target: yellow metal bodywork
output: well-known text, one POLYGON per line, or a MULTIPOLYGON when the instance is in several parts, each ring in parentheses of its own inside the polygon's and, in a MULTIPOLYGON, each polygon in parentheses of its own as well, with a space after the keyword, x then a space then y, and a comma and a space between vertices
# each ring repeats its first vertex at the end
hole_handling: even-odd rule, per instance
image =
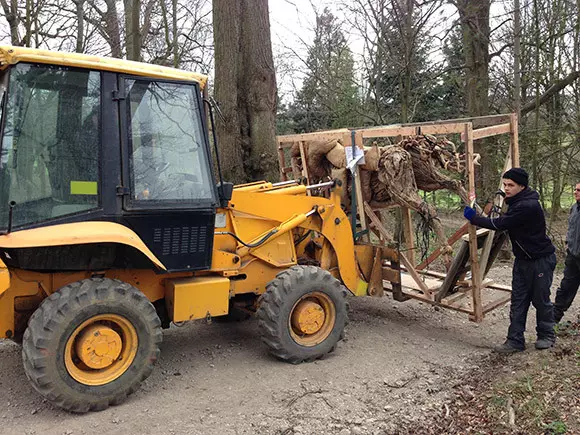
POLYGON ((0 248, 21 248, 55 246, 101 243, 118 243, 134 247, 145 255, 159 268, 165 270, 165 266, 160 262, 134 231, 120 224, 109 222, 88 221, 90 222, 83 222, 64 224, 14 232, 0 236, 0 248))
MULTIPOLYGON (((211 269, 197 272, 158 273, 154 270, 104 270, 98 275, 126 282, 141 290, 151 302, 164 299, 171 305, 170 314, 171 320, 182 321, 227 314, 229 298, 238 294, 262 294, 277 274, 298 262, 294 232, 301 234, 311 229, 317 240, 323 241, 320 256, 321 265, 342 281, 354 295, 365 295, 368 286, 359 269, 349 220, 339 206, 340 191, 332 192, 330 198, 308 196, 304 188, 293 185, 285 187, 275 186, 270 183, 258 182, 234 190, 229 206, 217 211, 223 224, 215 230, 211 269), (273 230, 274 234, 259 246, 249 247, 238 242, 231 234, 248 244, 260 240, 273 230), (267 193, 276 190, 274 196, 267 193)), ((0 237, 0 248, 22 248, 97 243, 121 243, 139 250, 161 271, 165 270, 164 266, 134 232, 120 224, 94 221, 51 226, 14 232, 0 237)), ((23 311, 33 310, 43 298, 70 283, 92 277, 90 272, 74 272, 44 273, 8 268, 0 262, 0 336, 11 337, 16 327, 23 328, 16 308, 23 311)))
POLYGON ((91 69, 156 78, 190 81, 198 82, 201 88, 205 87, 208 77, 198 73, 180 70, 168 67, 120 59, 94 56, 85 54, 53 51, 13 46, 0 46, 0 70, 6 69, 9 65, 13 65, 19 62, 38 63, 91 69))
POLYGON ((224 315, 228 313, 228 308, 230 284, 230 280, 223 277, 210 276, 206 277, 194 277, 168 280, 166 281, 167 291, 166 299, 170 316, 175 322, 185 321, 202 318, 224 315))
POLYGON ((10 274, 4 262, 0 259, 0 297, 5 291, 9 289, 10 285, 10 274))
MULTIPOLYGON (((290 186, 283 188, 273 188, 278 193, 271 195, 268 188, 257 189, 252 191, 234 189, 230 203, 232 212, 236 214, 232 219, 233 232, 243 239, 242 232, 255 237, 246 237, 245 240, 253 240, 264 233, 264 227, 268 228, 278 227, 280 223, 289 222, 294 218, 300 218, 315 208, 316 213, 302 220, 297 226, 304 229, 313 230, 321 234, 328 243, 332 251, 329 255, 335 255, 340 278, 347 288, 355 295, 365 295, 367 285, 359 272, 354 249, 354 244, 350 222, 340 207, 340 195, 339 188, 331 193, 331 198, 311 196, 306 196, 306 189, 300 186, 290 186), (243 218, 243 225, 235 224, 243 218), (284 191, 289 192, 285 196, 284 191)), ((251 255, 251 251, 242 246, 237 246, 234 252, 251 255)), ((214 241, 214 249, 221 250, 220 241, 228 236, 219 236, 214 241)), ((244 262, 243 255, 240 262, 244 262)), ((290 229, 295 228, 289 225, 290 229)))

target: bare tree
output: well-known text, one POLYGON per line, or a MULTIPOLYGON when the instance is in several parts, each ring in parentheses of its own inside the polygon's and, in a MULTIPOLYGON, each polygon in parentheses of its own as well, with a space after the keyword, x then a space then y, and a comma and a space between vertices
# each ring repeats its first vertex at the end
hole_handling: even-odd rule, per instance
POLYGON ((218 124, 218 134, 224 173, 228 179, 237 182, 266 178, 274 180, 278 177, 275 148, 276 80, 273 61, 267 0, 213 0, 213 18, 215 49, 215 96, 224 116, 224 121, 218 124))

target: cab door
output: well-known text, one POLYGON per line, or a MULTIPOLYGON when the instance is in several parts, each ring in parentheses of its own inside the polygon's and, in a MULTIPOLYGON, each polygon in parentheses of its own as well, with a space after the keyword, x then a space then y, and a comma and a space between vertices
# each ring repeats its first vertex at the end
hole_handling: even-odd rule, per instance
POLYGON ((209 146, 205 129, 200 89, 197 83, 160 80, 120 76, 119 90, 120 118, 122 149, 122 183, 117 192, 123 197, 123 222, 135 231, 166 267, 170 271, 179 271, 209 269, 211 262, 215 214, 217 203, 217 193, 211 168, 209 146))

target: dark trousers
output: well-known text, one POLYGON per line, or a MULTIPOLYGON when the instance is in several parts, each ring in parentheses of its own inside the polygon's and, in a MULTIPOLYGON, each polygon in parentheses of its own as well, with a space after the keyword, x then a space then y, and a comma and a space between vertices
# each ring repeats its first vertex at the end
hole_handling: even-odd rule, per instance
POLYGON ((510 316, 510 323, 507 340, 511 345, 520 349, 525 349, 524 333, 530 302, 535 307, 537 320, 536 330, 538 339, 555 340, 553 307, 550 298, 550 288, 552 283, 556 260, 555 253, 549 256, 532 260, 520 259, 516 258, 513 270, 510 316))
POLYGON ((580 259, 567 252, 565 263, 564 276, 561 282, 560 286, 557 290, 554 306, 554 314, 555 322, 559 322, 562 318, 565 312, 571 305, 577 293, 580 282, 580 259))

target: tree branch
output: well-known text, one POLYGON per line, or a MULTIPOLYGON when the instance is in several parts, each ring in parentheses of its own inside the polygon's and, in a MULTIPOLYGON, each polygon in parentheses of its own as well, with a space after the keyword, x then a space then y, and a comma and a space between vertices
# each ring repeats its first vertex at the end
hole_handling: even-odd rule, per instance
POLYGON ((580 71, 574 71, 567 76, 563 79, 556 82, 551 86, 537 99, 535 99, 523 105, 521 111, 522 116, 535 109, 540 106, 546 102, 554 95, 567 86, 571 84, 580 77, 580 71))

